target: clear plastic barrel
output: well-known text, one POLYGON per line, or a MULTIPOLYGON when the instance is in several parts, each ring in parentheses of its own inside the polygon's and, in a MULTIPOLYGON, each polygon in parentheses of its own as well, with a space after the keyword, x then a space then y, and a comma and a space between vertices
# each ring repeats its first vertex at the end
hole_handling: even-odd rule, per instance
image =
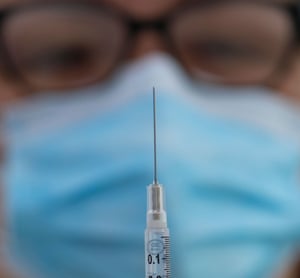
POLYGON ((170 267, 170 239, 169 230, 166 228, 163 229, 146 229, 145 234, 145 255, 146 261, 145 259, 146 278, 171 278, 170 267))

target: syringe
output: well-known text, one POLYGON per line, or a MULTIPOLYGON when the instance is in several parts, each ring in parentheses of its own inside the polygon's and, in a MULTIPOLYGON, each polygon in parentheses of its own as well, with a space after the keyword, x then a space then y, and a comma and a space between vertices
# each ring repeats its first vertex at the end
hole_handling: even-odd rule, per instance
POLYGON ((170 237, 169 230, 167 226, 167 217, 164 205, 164 194, 162 185, 158 183, 157 174, 157 163, 156 140, 156 99, 155 88, 153 88, 153 115, 154 137, 154 182, 148 186, 147 193, 147 203, 148 207, 147 212, 147 227, 145 231, 145 260, 146 278, 171 278, 170 269, 170 237))

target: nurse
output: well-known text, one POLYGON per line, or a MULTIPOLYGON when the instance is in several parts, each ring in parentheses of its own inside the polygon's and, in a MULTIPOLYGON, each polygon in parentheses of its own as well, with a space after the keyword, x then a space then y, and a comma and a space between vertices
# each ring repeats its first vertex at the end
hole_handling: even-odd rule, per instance
POLYGON ((172 236, 172 271, 174 277, 237 278, 300 277, 294 272, 300 238, 300 196, 299 171, 300 161, 299 62, 300 16, 297 1, 187 1, 181 0, 149 1, 96 0, 92 1, 31 1, 11 0, 1 2, 1 85, 0 98, 2 117, 1 135, 2 159, 1 167, 2 251, 0 277, 9 278, 8 263, 17 277, 44 278, 144 277, 143 235, 146 209, 145 188, 152 178, 151 88, 154 84, 159 92, 159 175, 167 190, 169 219, 172 236))

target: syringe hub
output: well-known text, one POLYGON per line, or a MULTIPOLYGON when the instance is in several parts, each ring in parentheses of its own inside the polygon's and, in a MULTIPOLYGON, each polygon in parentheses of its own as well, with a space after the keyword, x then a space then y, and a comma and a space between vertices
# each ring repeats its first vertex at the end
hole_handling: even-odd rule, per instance
POLYGON ((167 226, 167 218, 165 209, 164 204, 164 194, 162 185, 158 184, 152 184, 148 186, 148 199, 147 222, 147 226, 153 228, 166 228, 167 226))

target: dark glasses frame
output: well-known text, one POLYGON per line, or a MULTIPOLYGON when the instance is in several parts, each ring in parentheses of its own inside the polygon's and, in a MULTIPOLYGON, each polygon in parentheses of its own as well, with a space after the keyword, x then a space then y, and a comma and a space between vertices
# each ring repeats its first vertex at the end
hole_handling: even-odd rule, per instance
MULTIPOLYGON (((169 36, 167 31, 168 25, 177 15, 182 13, 186 9, 190 9, 194 7, 215 5, 221 2, 212 0, 208 2, 205 1, 201 3, 197 1, 181 5, 162 18, 159 18, 155 20, 137 20, 129 16, 128 14, 113 10, 113 9, 101 4, 85 3, 81 1, 65 2, 53 2, 49 1, 41 2, 36 2, 19 5, 15 7, 13 6, 0 10, 0 57, 3 62, 4 71, 11 77, 16 77, 27 84, 26 80, 22 80, 22 76, 16 66, 11 59, 11 58, 3 37, 3 32, 6 20, 7 20, 16 13, 28 10, 32 11, 33 10, 48 6, 55 7, 56 5, 62 8, 79 7, 91 9, 98 9, 114 17, 118 18, 125 23, 127 23, 129 34, 129 38, 135 37, 133 36, 141 30, 148 29, 153 29, 158 31, 163 34, 167 45, 172 46, 172 38, 169 36)), ((256 2, 259 4, 277 8, 286 12, 290 17, 294 27, 295 33, 295 39, 292 43, 296 46, 300 45, 300 3, 276 4, 271 4, 256 2)), ((242 3, 236 0, 232 0, 227 3, 235 3, 233 2, 242 3)), ((122 58, 123 53, 121 53, 119 58, 122 58)), ((256 1, 248 1, 252 3, 256 1)), ((224 4, 226 3, 222 2, 220 3, 224 4)), ((169 48, 172 52, 172 48, 169 48)))

